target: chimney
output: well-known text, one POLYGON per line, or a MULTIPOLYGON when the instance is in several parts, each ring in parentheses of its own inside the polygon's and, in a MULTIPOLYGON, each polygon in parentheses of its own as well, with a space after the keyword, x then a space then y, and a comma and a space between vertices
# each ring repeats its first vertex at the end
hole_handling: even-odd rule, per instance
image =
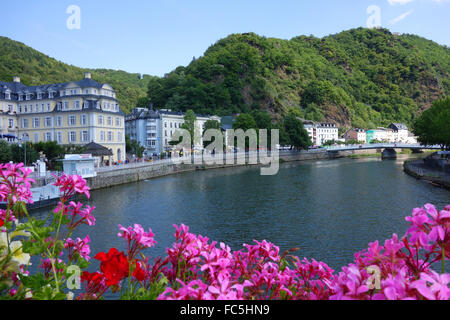
POLYGON ((22 82, 21 81, 20 77, 16 76, 13 77, 13 82, 18 83, 22 82))
POLYGON ((85 72, 84 77, 86 79, 91 79, 91 73, 89 72, 85 72))

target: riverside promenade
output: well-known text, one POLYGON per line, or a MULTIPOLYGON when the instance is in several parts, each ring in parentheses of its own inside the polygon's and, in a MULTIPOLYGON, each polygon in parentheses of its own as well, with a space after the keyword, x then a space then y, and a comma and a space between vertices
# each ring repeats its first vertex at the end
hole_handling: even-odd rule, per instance
POLYGON ((423 160, 415 160, 413 161, 406 161, 404 164, 404 171, 408 174, 418 179, 421 179, 429 182, 436 186, 439 186, 446 189, 450 190, 450 173, 447 171, 434 168, 427 166, 423 160))
MULTIPOLYGON (((98 168, 96 177, 86 179, 91 190, 106 188, 118 185, 136 182, 169 175, 198 170, 205 170, 245 166, 266 166, 262 164, 249 164, 249 156, 258 156, 256 151, 255 153, 239 153, 235 154, 234 163, 230 164, 225 161, 223 164, 203 164, 201 155, 196 157, 191 161, 192 157, 186 158, 175 158, 159 160, 152 162, 132 163, 109 167, 98 168)), ((324 149, 314 150, 296 152, 290 151, 279 151, 279 163, 285 162, 334 159, 343 157, 354 152, 347 152, 336 154, 330 154, 324 149)))

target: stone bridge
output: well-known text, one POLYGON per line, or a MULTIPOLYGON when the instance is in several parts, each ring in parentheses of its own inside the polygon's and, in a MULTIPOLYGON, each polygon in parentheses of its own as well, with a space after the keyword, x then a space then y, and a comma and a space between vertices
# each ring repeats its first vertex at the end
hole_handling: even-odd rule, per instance
POLYGON ((426 146, 418 144, 391 143, 382 143, 378 144, 373 144, 351 145, 345 145, 325 148, 330 153, 336 153, 344 151, 367 150, 383 150, 382 153, 383 158, 396 158, 397 154, 395 149, 409 149, 415 152, 419 152, 426 149, 431 150, 441 150, 441 146, 426 146))

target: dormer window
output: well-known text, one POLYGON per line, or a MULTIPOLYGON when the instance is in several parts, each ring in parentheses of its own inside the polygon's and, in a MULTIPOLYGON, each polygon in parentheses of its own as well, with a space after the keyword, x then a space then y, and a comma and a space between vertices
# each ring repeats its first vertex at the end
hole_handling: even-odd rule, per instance
POLYGON ((19 93, 18 95, 18 99, 19 101, 23 101, 23 95, 19 93))
POLYGON ((31 94, 26 93, 28 94, 26 94, 26 100, 28 100, 26 101, 31 100, 31 94))
POLYGON ((8 92, 5 93, 5 98, 6 100, 10 100, 11 98, 11 94, 8 92))
POLYGON ((37 93, 37 99, 42 99, 42 93, 38 92, 40 93, 37 93))
POLYGON ((53 98, 53 96, 54 92, 50 91, 49 92, 49 98, 53 98))
POLYGON ((89 90, 87 88, 85 91, 85 94, 89 94, 89 90))

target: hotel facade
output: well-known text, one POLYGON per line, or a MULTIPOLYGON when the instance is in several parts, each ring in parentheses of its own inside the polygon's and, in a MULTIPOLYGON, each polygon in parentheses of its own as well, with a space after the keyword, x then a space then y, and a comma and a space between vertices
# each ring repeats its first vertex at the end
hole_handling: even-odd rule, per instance
MULTIPOLYGON (((125 119, 126 125, 126 132, 130 137, 131 140, 135 140, 145 147, 147 155, 149 156, 155 153, 159 155, 163 152, 167 152, 174 148, 170 144, 176 131, 180 129, 185 121, 184 119, 185 113, 172 111, 167 109, 155 110, 151 106, 149 109, 145 108, 134 108, 131 113, 127 115, 125 119)), ((221 118, 217 116, 196 115, 197 119, 195 123, 195 131, 202 135, 205 124, 208 120, 213 120, 221 122, 221 118)), ((195 141, 194 151, 200 152, 203 148, 203 142, 201 138, 199 141, 195 141)))
POLYGON ((109 84, 100 84, 92 79, 90 73, 85 73, 84 80, 58 84, 54 84, 38 86, 26 86, 20 82, 20 78, 14 77, 12 82, 0 82, 0 136, 10 140, 29 141, 33 143, 50 141, 54 141, 62 145, 85 145, 91 142, 97 143, 111 150, 113 154, 111 161, 116 162, 125 160, 125 123, 124 116, 114 90, 109 84))

